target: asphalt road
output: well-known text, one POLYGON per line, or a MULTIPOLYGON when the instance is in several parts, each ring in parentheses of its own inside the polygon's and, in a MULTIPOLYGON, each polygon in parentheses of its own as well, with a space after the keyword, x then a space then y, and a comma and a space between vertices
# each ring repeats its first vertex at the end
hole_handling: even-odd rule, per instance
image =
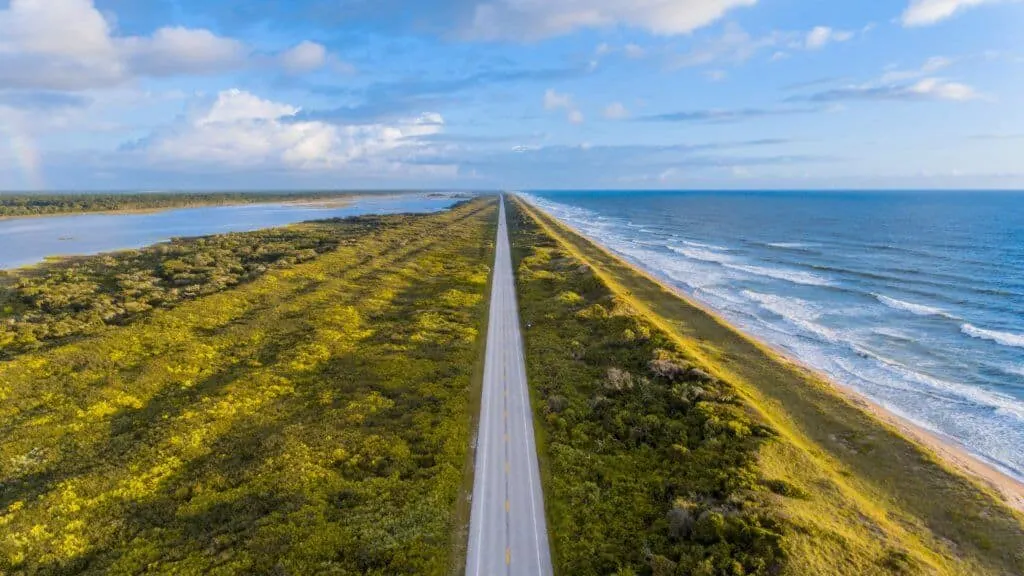
POLYGON ((471 576, 526 575, 552 575, 552 570, 525 367, 503 198, 500 210, 488 329, 480 424, 478 435, 466 575, 471 576))

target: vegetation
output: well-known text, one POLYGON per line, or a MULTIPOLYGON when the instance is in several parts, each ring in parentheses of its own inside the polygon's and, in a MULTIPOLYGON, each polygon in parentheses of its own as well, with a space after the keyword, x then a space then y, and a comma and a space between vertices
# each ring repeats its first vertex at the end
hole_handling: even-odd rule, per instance
MULTIPOLYGON (((315 225, 295 233, 332 236, 333 248, 306 262, 269 270, 247 283, 134 317, 124 326, 106 326, 90 336, 0 362, 0 553, 0 574, 445 574, 453 546, 454 516, 468 451, 471 377, 482 342, 479 336, 493 246, 495 202, 480 199, 436 215, 384 217, 315 225)), ((123 265, 141 258, 158 277, 161 259, 132 253, 123 265)))
POLYGON ((525 334, 528 370, 533 391, 556 570, 565 575, 610 574, 1019 574, 1024 573, 1024 520, 989 490, 949 469, 932 454, 862 410, 822 380, 742 336, 723 322, 538 211, 516 200, 510 213, 525 334))
POLYGON ((0 194, 0 218, 88 212, 126 211, 131 210, 138 211, 213 205, 246 204, 269 202, 335 200, 351 195, 348 193, 326 192, 279 193, 205 192, 201 193, 169 193, 95 194, 91 193, 63 194, 0 194))
POLYGON ((343 244, 350 245, 388 220, 375 217, 365 217, 340 221, 327 221, 259 231, 175 240, 143 249, 96 256, 50 261, 40 266, 0 273, 0 359, 97 332, 109 325, 123 324, 154 308, 170 308, 184 301, 210 294, 256 279, 270 270, 308 261, 343 244))

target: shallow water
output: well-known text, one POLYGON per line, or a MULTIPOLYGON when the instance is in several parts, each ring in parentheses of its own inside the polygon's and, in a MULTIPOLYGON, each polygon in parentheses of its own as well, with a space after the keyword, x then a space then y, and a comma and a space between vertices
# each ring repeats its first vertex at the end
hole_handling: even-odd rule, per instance
POLYGON ((919 425, 953 439, 972 452, 1019 479, 1024 479, 1024 193, 679 193, 621 192, 594 193, 536 192, 527 196, 553 215, 706 304, 748 332, 784 350, 919 425))
POLYGON ((146 246, 176 237, 189 237, 231 232, 249 231, 311 220, 372 214, 417 213, 437 211, 448 207, 461 199, 451 195, 404 194, 373 197, 357 197, 348 204, 338 207, 279 203, 187 208, 148 213, 88 214, 23 218, 0 220, 0 268, 12 268, 38 263, 48 256, 91 254, 146 246))

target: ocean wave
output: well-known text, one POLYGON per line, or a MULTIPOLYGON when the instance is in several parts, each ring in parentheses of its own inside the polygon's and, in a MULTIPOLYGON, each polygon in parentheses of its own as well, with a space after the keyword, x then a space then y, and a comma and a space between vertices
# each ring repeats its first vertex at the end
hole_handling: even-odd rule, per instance
POLYGON ((972 337, 982 339, 993 341, 1004 346, 1024 348, 1024 334, 1019 334, 982 329, 965 322, 961 327, 961 331, 965 334, 972 337))
POLYGON ((802 329, 807 332, 833 343, 837 343, 841 341, 840 333, 816 322, 821 315, 820 311, 809 302, 796 298, 767 294, 744 290, 742 295, 757 303, 763 308, 783 318, 790 323, 802 329))
MULTIPOLYGON (((1011 396, 976 386, 966 385, 948 381, 922 373, 894 360, 860 347, 855 347, 859 354, 870 357, 899 376, 895 379, 888 379, 882 384, 913 394, 929 393, 943 400, 955 402, 966 402, 972 405, 989 409, 1018 420, 1024 420, 1024 403, 1011 396), (908 384, 914 382, 925 385, 930 391, 908 384)), ((859 374, 854 367, 843 361, 841 365, 856 376, 863 378, 864 374, 859 374)))
POLYGON ((715 263, 720 263, 731 262, 732 258, 724 254, 707 249, 699 248, 684 248, 673 246, 668 246, 669 250, 686 257, 690 259, 698 260, 715 263))
POLYGON ((806 250, 815 246, 810 244, 797 242, 770 242, 765 244, 766 246, 783 249, 794 250, 806 250))
POLYGON ((916 341, 915 337, 908 333, 886 327, 877 327, 872 329, 872 332, 878 335, 895 340, 906 342, 912 342, 916 341))
POLYGON ((923 305, 905 301, 878 294, 873 294, 881 303, 893 309, 909 312, 915 315, 922 316, 939 316, 952 319, 956 318, 944 310, 940 308, 923 305))
POLYGON ((696 248, 709 249, 707 250, 725 251, 729 249, 726 247, 710 244, 689 240, 680 239, 679 242, 688 246, 696 248))
POLYGON ((1024 365, 1018 366, 1003 365, 998 367, 998 369, 1006 374, 1024 377, 1024 365))
POLYGON ((810 273, 778 268, 772 268, 760 266, 723 263, 728 268, 745 272, 752 274, 786 281, 798 284, 817 286, 830 286, 833 284, 829 280, 820 276, 810 273))

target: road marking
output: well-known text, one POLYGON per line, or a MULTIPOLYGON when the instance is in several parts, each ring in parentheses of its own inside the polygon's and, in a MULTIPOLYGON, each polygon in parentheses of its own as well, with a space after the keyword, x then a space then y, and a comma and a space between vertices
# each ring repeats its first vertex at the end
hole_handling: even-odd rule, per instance
POLYGON ((510 464, 507 460, 505 463, 505 472, 507 475, 510 471, 510 464))
POLYGON ((506 513, 509 513, 510 511, 510 501, 506 499, 505 504, 505 509, 506 513))
POLYGON ((510 548, 506 547, 505 561, 506 565, 510 565, 511 563, 511 552, 510 548))
MULTIPOLYGON (((533 525, 538 569, 543 573, 543 564, 541 560, 539 536, 536 519, 536 503, 534 494, 533 473, 532 466, 533 458, 529 456, 526 458, 527 464, 527 473, 530 492, 531 502, 534 512, 531 516, 533 521, 533 525)), ((521 400, 527 408, 522 411, 524 428, 527 432, 524 435, 524 443, 528 456, 531 451, 529 443, 530 434, 528 432, 531 428, 526 416, 529 411, 532 414, 529 401, 525 394, 526 385, 520 387, 520 392, 521 400)), ((516 368, 520 371, 525 365, 525 360, 522 356, 522 347, 517 351, 518 361, 516 368)))

